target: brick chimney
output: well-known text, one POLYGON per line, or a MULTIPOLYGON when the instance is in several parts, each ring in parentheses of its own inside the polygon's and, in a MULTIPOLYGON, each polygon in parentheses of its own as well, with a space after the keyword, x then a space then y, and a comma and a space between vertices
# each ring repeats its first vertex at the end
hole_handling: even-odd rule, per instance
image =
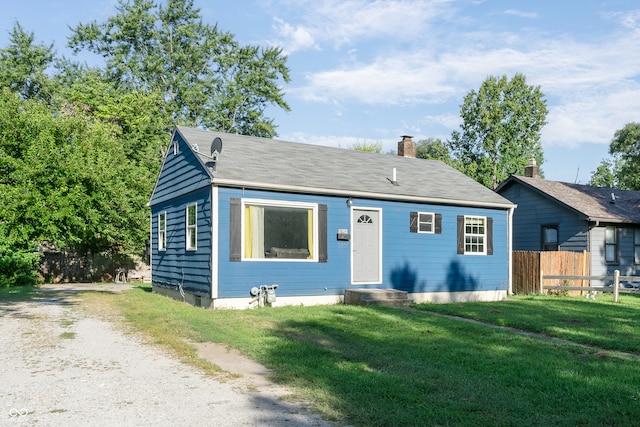
POLYGON ((538 178, 540 178, 539 167, 535 159, 531 158, 532 159, 529 159, 528 165, 525 167, 524 174, 525 177, 538 178))
POLYGON ((416 158, 416 143, 412 140, 412 136, 404 135, 400 137, 403 139, 398 142, 398 156, 416 158))

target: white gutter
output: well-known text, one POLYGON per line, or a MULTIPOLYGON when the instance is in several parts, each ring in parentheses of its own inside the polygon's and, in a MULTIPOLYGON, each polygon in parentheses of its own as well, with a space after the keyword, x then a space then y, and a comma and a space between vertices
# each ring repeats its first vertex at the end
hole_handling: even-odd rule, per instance
POLYGON ((475 202, 466 200, 435 198, 403 195, 394 195, 386 193, 378 193, 359 191, 344 190, 309 187, 272 184, 240 180, 226 179, 211 179, 212 185, 269 190, 284 191, 289 192, 313 194, 380 199, 387 200, 416 202, 455 205, 474 207, 513 209, 517 206, 511 203, 475 202))

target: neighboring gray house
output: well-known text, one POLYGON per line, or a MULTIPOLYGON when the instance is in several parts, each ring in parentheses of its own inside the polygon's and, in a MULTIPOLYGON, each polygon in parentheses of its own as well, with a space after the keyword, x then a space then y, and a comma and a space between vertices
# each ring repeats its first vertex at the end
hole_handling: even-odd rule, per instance
POLYGON ((361 288, 397 289, 408 292, 414 301, 446 301, 499 300, 507 296, 511 274, 510 219, 515 206, 509 201, 442 162, 415 158, 416 145, 408 136, 398 143, 398 156, 386 155, 178 127, 172 135, 150 202, 152 283, 154 291, 207 307, 249 307, 252 301, 250 291, 255 287, 277 284, 277 304, 312 304, 341 302, 346 290, 361 288))
POLYGON ((514 211, 513 224, 513 249, 528 251, 550 251, 555 250, 578 251, 588 250, 591 255, 591 275, 612 275, 614 270, 620 270, 621 275, 640 275, 640 191, 620 190, 545 180, 540 177, 537 165, 532 161, 526 168, 524 177, 512 176, 495 191, 519 206, 514 211))

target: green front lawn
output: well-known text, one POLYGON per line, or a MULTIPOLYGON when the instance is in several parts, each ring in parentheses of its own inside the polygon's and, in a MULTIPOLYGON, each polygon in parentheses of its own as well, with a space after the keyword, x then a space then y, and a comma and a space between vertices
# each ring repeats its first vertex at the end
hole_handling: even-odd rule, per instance
POLYGON ((521 297, 502 302, 437 305, 416 305, 411 310, 337 305, 333 306, 266 308, 242 311, 229 310, 211 311, 193 307, 146 291, 141 288, 121 294, 86 293, 84 298, 95 313, 97 307, 116 307, 132 326, 150 336, 153 341, 169 347, 185 360, 206 368, 184 340, 220 342, 235 347, 274 371, 274 380, 295 389, 299 396, 311 401, 315 409, 340 425, 373 426, 637 426, 640 419, 640 358, 618 354, 607 349, 638 352, 640 310, 639 297, 621 295, 620 303, 614 304, 599 295, 596 301, 570 297, 521 297), (587 349, 433 315, 428 310, 464 316, 537 332, 543 332, 578 342, 597 345, 600 349, 587 349))
MULTIPOLYGON (((274 380, 295 388, 300 395, 312 401, 316 409, 342 425, 369 426, 569 426, 637 425, 640 418, 640 359, 617 355, 611 352, 564 345, 509 332, 435 316, 423 311, 337 305, 333 306, 267 308, 243 311, 209 311, 192 307, 154 294, 134 290, 126 295, 109 297, 119 305, 131 323, 153 334, 160 342, 169 343, 177 337, 226 343, 274 370, 274 380)), ((638 327, 624 319, 638 319, 640 310, 634 297, 625 297, 616 305, 601 301, 585 301, 572 298, 527 298, 487 304, 436 306, 440 310, 461 314, 474 310, 498 316, 496 322, 542 332, 557 322, 554 330, 566 331, 564 337, 582 342, 594 342, 598 332, 586 332, 584 324, 593 325, 605 336, 598 342, 616 342, 610 336, 629 337, 630 342, 638 344, 638 327), (558 316, 555 321, 543 314, 542 307, 558 316)), ((628 349, 629 345, 620 345, 606 348, 628 349)), ((433 304, 416 308, 434 309, 433 304)))

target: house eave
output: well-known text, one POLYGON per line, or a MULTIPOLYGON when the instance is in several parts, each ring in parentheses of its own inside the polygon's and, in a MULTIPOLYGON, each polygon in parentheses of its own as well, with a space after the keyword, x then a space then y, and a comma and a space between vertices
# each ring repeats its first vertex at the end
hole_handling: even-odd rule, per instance
POLYGON ((285 185, 252 181, 215 178, 211 180, 212 185, 239 188, 248 188, 262 190, 281 191, 294 193, 313 194, 337 196, 368 198, 384 200, 414 202, 473 207, 505 209, 515 208, 517 204, 474 201, 454 199, 436 198, 420 196, 404 195, 399 195, 383 193, 335 189, 298 186, 285 185))
POLYGON ((602 224, 619 224, 636 225, 640 225, 637 221, 626 219, 606 217, 588 217, 587 220, 589 223, 593 223, 596 227, 602 224))

